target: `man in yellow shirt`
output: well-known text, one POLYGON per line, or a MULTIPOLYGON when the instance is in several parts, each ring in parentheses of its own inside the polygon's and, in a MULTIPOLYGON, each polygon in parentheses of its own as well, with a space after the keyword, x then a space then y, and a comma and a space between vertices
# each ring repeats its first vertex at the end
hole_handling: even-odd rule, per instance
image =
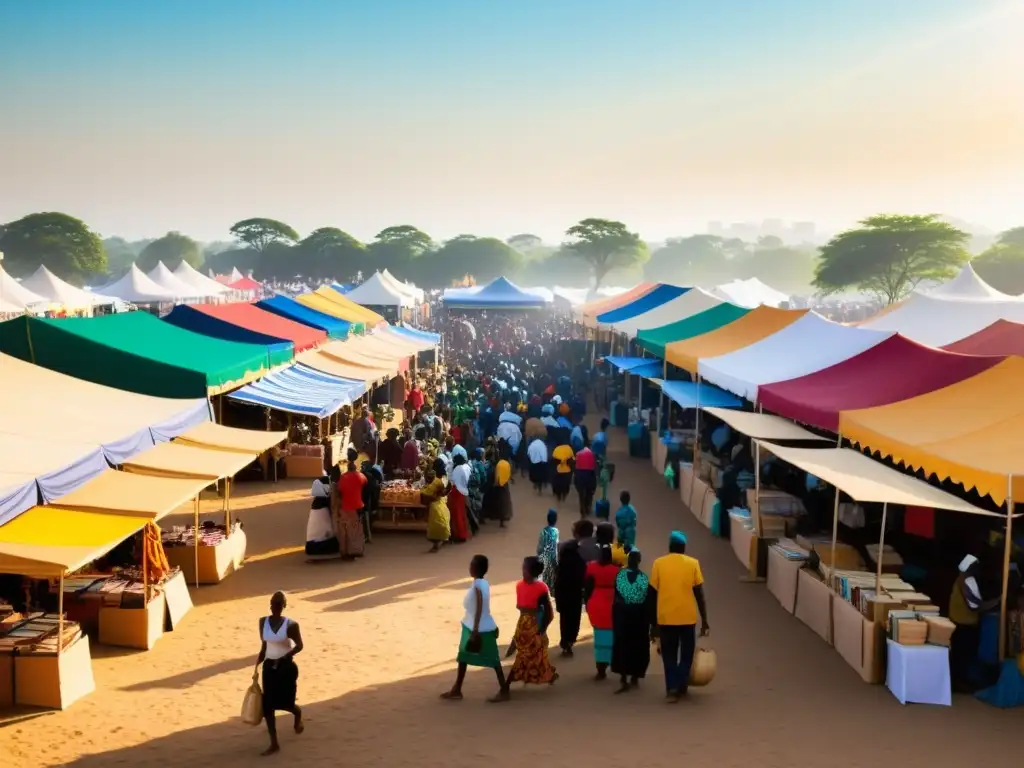
POLYGON ((657 630, 659 634, 664 667, 668 701, 674 703, 687 693, 688 680, 696 646, 696 626, 698 611, 701 621, 700 636, 706 636, 709 632, 701 569, 697 560, 685 554, 687 539, 683 532, 675 531, 670 535, 669 554, 655 559, 650 576, 650 589, 655 592, 657 611, 657 630))

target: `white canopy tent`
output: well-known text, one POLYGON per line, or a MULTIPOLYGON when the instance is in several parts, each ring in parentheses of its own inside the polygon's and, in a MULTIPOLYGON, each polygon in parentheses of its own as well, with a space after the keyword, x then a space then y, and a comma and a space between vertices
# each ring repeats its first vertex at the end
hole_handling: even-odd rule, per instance
POLYGON ((37 305, 44 306, 50 303, 48 299, 36 293, 23 285, 9 275, 0 264, 0 312, 9 313, 22 312, 27 308, 37 305))
POLYGON ((822 370, 870 349, 893 335, 893 331, 871 330, 832 322, 813 312, 809 312, 802 317, 781 330, 747 346, 730 353, 699 360, 700 378, 756 404, 759 386, 804 376, 822 370))
POLYGON ((223 296, 229 293, 229 289, 215 280, 204 275, 186 262, 182 260, 173 272, 174 276, 181 281, 190 285, 195 289, 202 291, 202 295, 209 296, 223 296))
POLYGON ((710 292, 722 299, 743 307, 754 308, 762 304, 767 306, 778 307, 785 302, 789 301, 790 297, 768 286, 755 277, 744 280, 736 280, 719 285, 710 292))
POLYGON ((412 295, 401 293, 385 280, 380 272, 376 272, 364 282, 347 293, 346 298, 362 306, 410 307, 416 307, 417 301, 412 295))
POLYGON ((90 310, 96 306, 113 303, 115 299, 90 292, 72 285, 53 274, 45 265, 40 265, 38 269, 30 276, 21 281, 21 285, 44 299, 50 303, 59 305, 69 310, 90 310))
POLYGON ((1024 301, 1014 300, 979 300, 943 298, 915 292, 901 304, 881 313, 858 325, 863 329, 894 331, 919 343, 931 346, 942 347, 972 335, 1001 319, 1016 322, 1024 322, 1024 301))
POLYGON ((417 302, 422 303, 425 299, 425 294, 423 290, 418 288, 413 284, 404 282, 395 277, 385 268, 380 274, 385 283, 400 294, 409 296, 417 302))
POLYGON ((155 267, 146 275, 160 287, 171 293, 178 299, 208 298, 221 295, 219 293, 212 293, 204 291, 178 277, 160 260, 155 267))
POLYGON ((982 302, 1015 302, 1024 301, 1024 297, 1014 296, 1000 292, 985 282, 975 271, 969 262, 963 268, 957 276, 948 282, 927 292, 927 296, 948 300, 982 302))
POLYGON ((679 321, 720 304, 723 300, 702 288, 692 288, 678 297, 645 312, 612 325, 614 331, 633 337, 641 330, 653 329, 679 321))
POLYGON ((135 304, 149 304, 173 302, 176 298, 175 294, 160 286, 144 273, 133 263, 126 274, 118 280, 97 290, 98 294, 111 297, 135 304))

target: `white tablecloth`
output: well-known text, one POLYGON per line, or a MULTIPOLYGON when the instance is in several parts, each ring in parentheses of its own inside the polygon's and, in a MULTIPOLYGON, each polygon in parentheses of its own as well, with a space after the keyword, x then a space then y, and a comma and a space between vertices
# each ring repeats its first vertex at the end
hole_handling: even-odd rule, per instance
POLYGON ((888 688, 902 704, 913 703, 921 703, 951 706, 951 683, 949 665, 949 648, 931 645, 907 646, 887 640, 887 670, 886 683, 888 688))

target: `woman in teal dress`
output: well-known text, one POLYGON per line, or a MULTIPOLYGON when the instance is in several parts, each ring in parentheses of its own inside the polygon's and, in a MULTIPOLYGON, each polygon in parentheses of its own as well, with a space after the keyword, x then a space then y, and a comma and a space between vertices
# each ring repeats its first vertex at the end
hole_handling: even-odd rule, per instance
POLYGON ((629 554, 627 567, 619 571, 616 577, 614 599, 612 610, 613 636, 611 663, 612 673, 620 675, 620 687, 618 693, 626 692, 638 686, 640 679, 644 677, 650 662, 650 632, 653 616, 654 600, 648 578, 640 569, 641 553, 634 548, 629 554))
POLYGON ((559 531, 557 527, 557 510, 549 509, 547 516, 547 525, 540 533, 537 550, 537 555, 543 565, 542 579, 550 590, 554 590, 559 540, 559 531))
POLYGON ((615 523, 617 530, 617 542, 628 549, 635 548, 636 544, 637 513, 631 502, 631 496, 629 491, 622 491, 620 495, 620 506, 615 515, 615 523))

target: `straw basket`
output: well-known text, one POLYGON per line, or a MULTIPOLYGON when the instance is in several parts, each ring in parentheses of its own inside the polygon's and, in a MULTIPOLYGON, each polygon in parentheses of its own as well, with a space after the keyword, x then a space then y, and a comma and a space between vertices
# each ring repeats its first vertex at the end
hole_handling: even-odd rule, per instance
POLYGON ((717 669, 717 656, 714 650, 702 648, 697 648, 695 652, 690 672, 689 681, 689 686, 702 687, 707 685, 714 679, 717 669))

